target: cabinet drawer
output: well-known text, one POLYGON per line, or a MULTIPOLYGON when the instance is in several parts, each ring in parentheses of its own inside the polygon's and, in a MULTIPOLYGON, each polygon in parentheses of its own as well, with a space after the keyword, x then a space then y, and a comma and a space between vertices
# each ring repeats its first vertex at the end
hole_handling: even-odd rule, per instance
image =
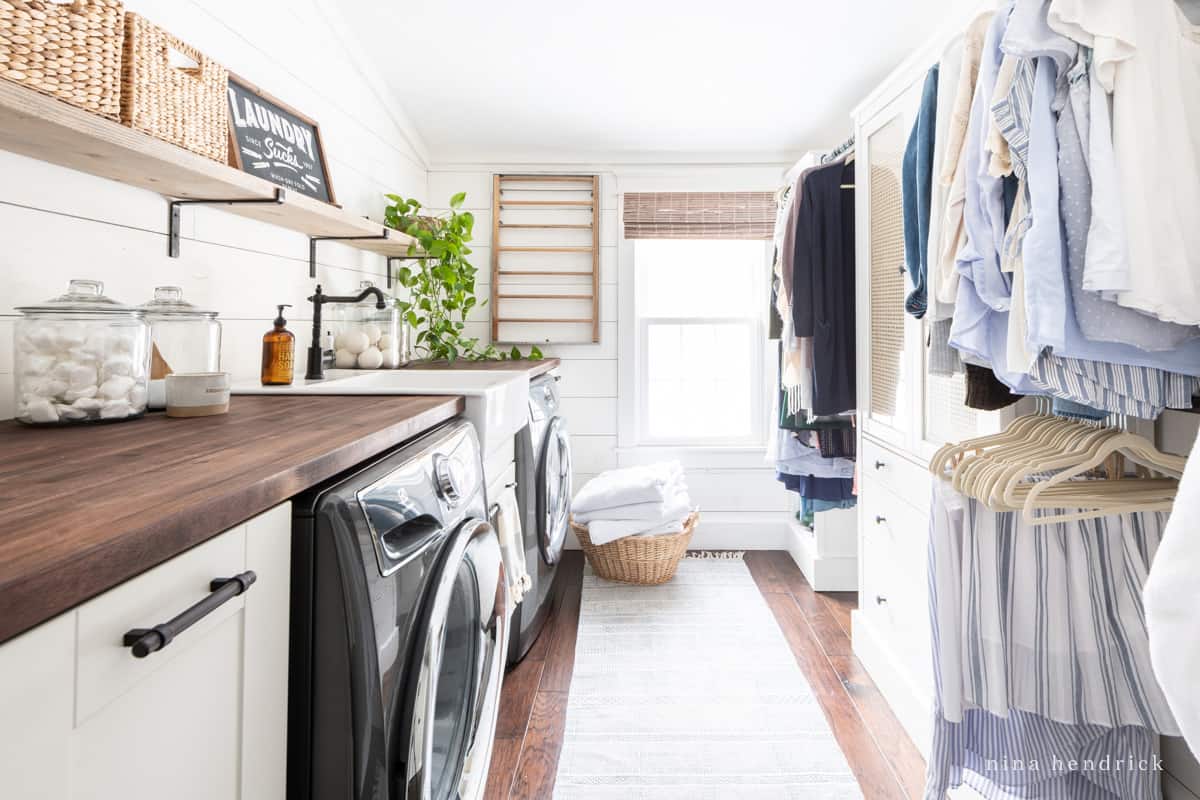
POLYGON ((77 726, 179 656, 198 644, 225 620, 241 611, 245 603, 245 595, 239 595, 224 603, 181 634, 166 647, 143 658, 135 658, 123 642, 125 632, 137 628, 149 628, 167 621, 211 594, 209 583, 214 579, 231 577, 246 570, 246 527, 242 524, 132 579, 84 604, 78 609, 77 684, 75 713, 77 726))
POLYGON ((872 619, 877 622, 892 651, 915 684, 925 689, 931 689, 930 642, 927 563, 928 535, 928 517, 908 504, 878 481, 865 479, 860 487, 863 551, 868 554, 864 569, 864 594, 860 604, 875 608, 872 619))
POLYGON ((927 513, 932 489, 932 476, 926 467, 913 462, 865 436, 862 440, 861 477, 865 479, 873 478, 889 489, 906 502, 919 510, 927 513))

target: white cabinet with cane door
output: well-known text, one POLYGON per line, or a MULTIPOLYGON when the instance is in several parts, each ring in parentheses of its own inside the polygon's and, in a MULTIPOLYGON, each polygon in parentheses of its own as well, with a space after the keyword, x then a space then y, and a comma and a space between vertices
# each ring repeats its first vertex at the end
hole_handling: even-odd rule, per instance
POLYGON ((856 165, 856 255, 860 501, 859 527, 860 603, 853 620, 853 648, 919 749, 928 749, 932 683, 925 561, 932 478, 927 468, 930 455, 944 442, 999 430, 1011 414, 985 413, 965 408, 965 378, 929 376, 925 362, 929 323, 906 314, 903 301, 912 288, 905 269, 901 164, 920 101, 921 89, 928 68, 939 61, 948 43, 987 5, 970 5, 949 21, 945 31, 916 52, 855 109, 856 165))
POLYGON ((287 502, 217 536, 6 643, 0 649, 0 796, 34 800, 150 799, 283 798, 285 793, 291 509, 287 502), (195 621, 164 645, 152 628, 187 613, 195 621), (239 581, 218 585, 213 580, 238 577, 239 581))

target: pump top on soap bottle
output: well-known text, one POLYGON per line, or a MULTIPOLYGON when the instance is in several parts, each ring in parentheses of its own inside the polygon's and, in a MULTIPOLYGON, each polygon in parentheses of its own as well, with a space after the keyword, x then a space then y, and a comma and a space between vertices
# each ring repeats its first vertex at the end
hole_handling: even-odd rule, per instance
POLYGON ((284 309, 292 306, 289 304, 279 304, 278 314, 274 321, 274 327, 262 337, 262 357, 261 380, 262 385, 289 385, 293 382, 294 366, 295 335, 286 328, 287 321, 284 317, 284 309))

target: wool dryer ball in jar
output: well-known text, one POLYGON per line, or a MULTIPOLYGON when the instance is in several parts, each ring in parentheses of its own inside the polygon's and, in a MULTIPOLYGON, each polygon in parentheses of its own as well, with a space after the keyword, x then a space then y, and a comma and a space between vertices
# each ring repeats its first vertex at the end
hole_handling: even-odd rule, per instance
POLYGON ((382 329, 377 325, 372 323, 368 323, 363 326, 362 331, 368 338, 369 345, 375 346, 379 344, 382 334, 382 329))
POLYGON ((358 357, 358 367, 365 369, 377 369, 381 367, 384 361, 383 354, 378 348, 372 346, 363 351, 358 357))
POLYGON ((351 330, 342 333, 343 341, 341 347, 350 353, 356 356, 366 350, 371 344, 366 333, 360 330, 351 330))
POLYGON ((336 350, 335 356, 334 367, 341 369, 353 369, 357 364, 357 355, 344 347, 336 350))

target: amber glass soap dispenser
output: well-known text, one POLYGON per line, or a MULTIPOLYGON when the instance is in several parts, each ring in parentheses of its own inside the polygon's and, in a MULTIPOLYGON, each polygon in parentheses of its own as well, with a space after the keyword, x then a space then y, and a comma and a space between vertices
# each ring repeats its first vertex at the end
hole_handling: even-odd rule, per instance
POLYGON ((262 357, 261 380, 262 385, 289 385, 293 382, 295 337, 286 327, 286 320, 283 315, 283 308, 292 307, 288 304, 278 305, 278 315, 274 321, 274 327, 263 336, 262 345, 262 357))

